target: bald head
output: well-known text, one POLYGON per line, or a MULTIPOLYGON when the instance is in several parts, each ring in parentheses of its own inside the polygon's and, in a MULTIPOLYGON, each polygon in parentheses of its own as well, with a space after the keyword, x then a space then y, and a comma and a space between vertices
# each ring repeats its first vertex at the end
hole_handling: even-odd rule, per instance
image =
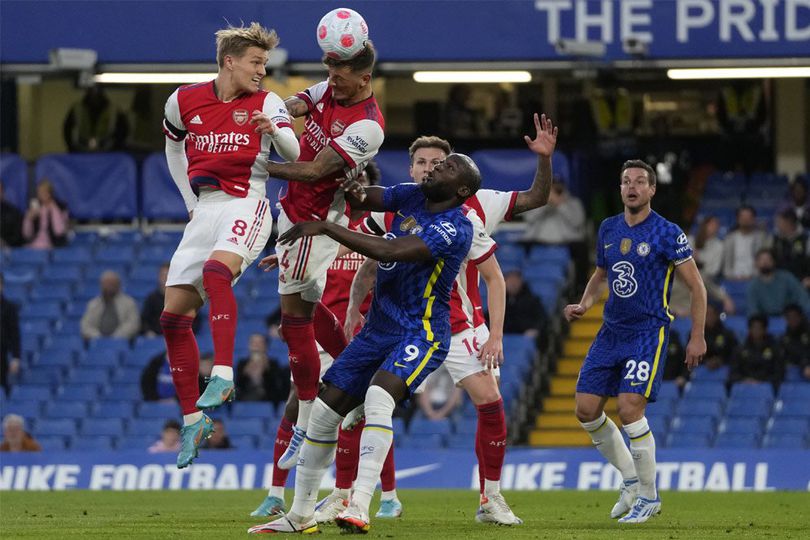
POLYGON ((121 286, 121 281, 119 276, 115 271, 108 270, 103 273, 100 278, 100 287, 102 295, 106 298, 111 298, 115 296, 119 293, 121 286))
POLYGON ((459 179, 462 185, 466 186, 470 191, 469 197, 473 196, 480 188, 482 181, 480 171, 475 162, 469 156, 459 153, 451 153, 447 159, 456 159, 459 161, 461 173, 459 179))

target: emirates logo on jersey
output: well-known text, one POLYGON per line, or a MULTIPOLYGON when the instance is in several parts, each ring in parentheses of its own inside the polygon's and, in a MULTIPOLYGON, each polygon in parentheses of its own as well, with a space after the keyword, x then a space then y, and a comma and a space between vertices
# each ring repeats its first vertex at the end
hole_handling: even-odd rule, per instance
POLYGON ((333 137, 340 135, 344 130, 346 126, 344 122, 340 119, 336 119, 332 124, 330 130, 333 137))
POLYGON ((233 120, 237 125, 242 126, 247 122, 248 118, 248 111, 244 109, 238 109, 233 111, 232 116, 233 120))

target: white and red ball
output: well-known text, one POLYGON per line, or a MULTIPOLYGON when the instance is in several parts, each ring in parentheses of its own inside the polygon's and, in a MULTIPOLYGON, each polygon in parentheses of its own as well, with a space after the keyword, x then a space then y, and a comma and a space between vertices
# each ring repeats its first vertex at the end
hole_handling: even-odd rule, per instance
POLYGON ((337 8, 324 15, 317 26, 316 35, 319 46, 326 55, 337 60, 346 60, 354 57, 362 51, 369 36, 368 27, 362 16, 354 10, 347 8, 337 8))

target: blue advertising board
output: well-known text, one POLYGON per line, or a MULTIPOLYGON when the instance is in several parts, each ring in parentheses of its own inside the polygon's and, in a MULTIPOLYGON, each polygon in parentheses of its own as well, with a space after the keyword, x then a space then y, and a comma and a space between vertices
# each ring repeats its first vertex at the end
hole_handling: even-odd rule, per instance
MULTIPOLYGON (((194 465, 181 471, 175 467, 175 454, 148 454, 144 452, 76 452, 3 454, 0 463, 0 490, 65 490, 70 489, 119 490, 252 489, 270 486, 272 452, 231 451, 204 451, 194 465)), ((810 450, 711 450, 663 449, 658 452, 658 487, 663 490, 692 491, 735 491, 810 490, 810 450)), ((533 449, 515 448, 508 452, 501 479, 503 489, 526 490, 549 490, 564 489, 593 490, 616 489, 620 480, 618 472, 604 461, 595 449, 533 449)), ((399 488, 438 488, 477 489, 478 479, 474 451, 440 450, 432 451, 396 449, 397 482, 399 488)), ((334 468, 324 479, 323 488, 331 488, 334 483, 334 468)))
POLYGON ((318 62, 321 54, 314 36, 320 16, 342 4, 357 10, 366 18, 381 61, 527 61, 567 59, 554 52, 557 39, 591 40, 606 43, 606 60, 629 59, 621 45, 629 38, 649 43, 649 59, 697 58, 779 58, 810 57, 810 0, 482 0, 474 2, 454 0, 309 1, 180 0, 171 2, 153 2, 69 0, 4 0, 0 6, 0 61, 7 63, 45 63, 50 49, 68 47, 96 49, 101 63, 191 63, 215 61, 214 32, 228 23, 256 21, 277 30, 292 62, 318 62))

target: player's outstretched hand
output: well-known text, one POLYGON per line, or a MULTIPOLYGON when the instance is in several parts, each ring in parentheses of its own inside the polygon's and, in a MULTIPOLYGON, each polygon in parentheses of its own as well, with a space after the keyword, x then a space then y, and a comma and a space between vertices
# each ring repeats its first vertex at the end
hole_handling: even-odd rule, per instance
POLYGON ((690 338, 686 348, 686 354, 685 363, 690 371, 699 365, 703 358, 707 350, 707 346, 705 338, 701 337, 690 338))
POLYGON ((276 132, 276 127, 270 119, 268 115, 259 110, 254 110, 250 119, 249 122, 256 125, 255 132, 264 135, 272 135, 276 132))
POLYGON ((344 334, 348 342, 349 340, 350 342, 359 326, 361 328, 365 323, 365 319, 358 309, 353 309, 349 310, 347 309, 345 322, 344 325, 344 334))
POLYGON ((341 189, 345 192, 348 192, 361 201, 361 202, 365 200, 366 194, 364 186, 356 179, 349 177, 345 178, 339 178, 336 180, 340 185, 341 189))
POLYGON ((586 310, 582 305, 578 304, 570 304, 565 307, 563 312, 566 319, 569 322, 580 319, 584 315, 586 310))
POLYGON ((498 338, 494 336, 490 336, 486 343, 483 345, 478 353, 478 358, 482 365, 487 369, 494 369, 503 364, 504 359, 502 339, 498 338))
POLYGON ((266 272, 278 267, 278 257, 276 254, 272 254, 265 257, 259 262, 258 266, 266 272))
POLYGON ((558 132, 558 128, 554 126, 551 119, 547 118, 545 114, 539 116, 536 112, 533 117, 537 134, 535 139, 531 139, 528 135, 523 137, 530 150, 541 156, 550 157, 553 153, 556 146, 558 132))
POLYGON ((277 243, 283 245, 290 245, 304 237, 317 236, 323 234, 325 230, 326 224, 321 221, 314 221, 310 222, 304 222, 296 224, 283 234, 279 236, 277 243))

